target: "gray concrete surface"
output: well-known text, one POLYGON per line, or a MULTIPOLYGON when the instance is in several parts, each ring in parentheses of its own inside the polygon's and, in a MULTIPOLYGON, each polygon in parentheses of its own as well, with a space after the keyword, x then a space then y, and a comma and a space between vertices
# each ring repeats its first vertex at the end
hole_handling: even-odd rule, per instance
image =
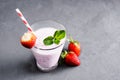
MULTIPOLYGON (((0 80, 120 80, 120 0, 0 0, 0 80), (19 40, 21 35, 27 30, 17 15, 15 11, 16 8, 19 8, 23 13, 29 22, 31 24, 32 24, 37 21, 42 20, 40 21, 47 20, 54 20, 64 25, 69 33, 73 36, 73 38, 77 40, 81 43, 82 51, 80 58, 81 62, 81 65, 77 67, 67 67, 66 65, 60 66, 56 69, 55 70, 48 73, 44 73, 38 70, 35 64, 35 61, 33 56, 30 50, 26 49, 20 45, 19 40)), ((68 47, 66 43, 65 48, 68 47)))

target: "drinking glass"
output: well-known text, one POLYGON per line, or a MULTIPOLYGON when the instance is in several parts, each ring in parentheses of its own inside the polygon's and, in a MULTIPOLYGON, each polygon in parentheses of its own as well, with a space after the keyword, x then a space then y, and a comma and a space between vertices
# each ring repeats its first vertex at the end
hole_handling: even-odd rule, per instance
POLYGON ((42 39, 43 41, 42 37, 53 35, 55 31, 52 30, 53 27, 55 30, 65 30, 66 33, 65 27, 59 23, 58 23, 54 21, 49 20, 47 21, 40 21, 35 23, 30 27, 32 28, 34 32, 37 37, 36 43, 35 45, 31 50, 36 60, 37 67, 41 70, 44 71, 49 71, 55 69, 58 65, 58 61, 63 48, 66 40, 66 36, 65 34, 65 38, 61 40, 60 44, 59 45, 53 44, 49 46, 46 46, 41 43, 43 43, 42 39), (47 31, 45 31, 43 30, 47 29, 47 31), (39 30, 42 32, 37 31, 39 30))

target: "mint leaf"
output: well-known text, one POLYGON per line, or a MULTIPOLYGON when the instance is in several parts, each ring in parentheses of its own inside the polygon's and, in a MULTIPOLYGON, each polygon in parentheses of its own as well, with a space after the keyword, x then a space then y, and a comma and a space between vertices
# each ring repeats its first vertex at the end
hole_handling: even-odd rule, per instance
POLYGON ((52 45, 53 43, 58 44, 60 43, 60 40, 64 38, 66 34, 65 31, 66 30, 56 30, 53 36, 49 36, 43 40, 44 44, 47 45, 52 45))
POLYGON ((60 42, 60 40, 54 39, 54 42, 55 44, 59 44, 60 42))
POLYGON ((54 38, 58 40, 60 40, 64 38, 65 36, 65 30, 57 30, 54 35, 54 38))
POLYGON ((45 45, 49 45, 53 44, 53 39, 55 39, 51 36, 48 36, 48 37, 43 40, 43 41, 45 45))
POLYGON ((58 31, 55 31, 54 36, 54 38, 57 38, 60 34, 60 30, 56 30, 58 31))

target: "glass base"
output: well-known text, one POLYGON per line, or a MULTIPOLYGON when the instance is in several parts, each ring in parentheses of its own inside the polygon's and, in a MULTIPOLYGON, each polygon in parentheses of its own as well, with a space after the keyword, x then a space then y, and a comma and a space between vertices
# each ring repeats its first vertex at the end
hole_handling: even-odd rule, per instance
POLYGON ((42 71, 44 72, 48 72, 54 69, 58 66, 58 62, 56 65, 49 68, 45 68, 41 66, 36 62, 37 63, 37 67, 42 71))

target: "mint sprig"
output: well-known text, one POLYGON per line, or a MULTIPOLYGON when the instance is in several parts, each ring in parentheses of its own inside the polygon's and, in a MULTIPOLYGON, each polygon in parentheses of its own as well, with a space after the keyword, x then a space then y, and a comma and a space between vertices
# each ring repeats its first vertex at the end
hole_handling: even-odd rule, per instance
POLYGON ((53 36, 49 36, 44 39, 43 41, 45 45, 52 45, 54 43, 58 45, 60 43, 61 39, 63 39, 65 36, 66 35, 65 30, 56 30, 53 36))

